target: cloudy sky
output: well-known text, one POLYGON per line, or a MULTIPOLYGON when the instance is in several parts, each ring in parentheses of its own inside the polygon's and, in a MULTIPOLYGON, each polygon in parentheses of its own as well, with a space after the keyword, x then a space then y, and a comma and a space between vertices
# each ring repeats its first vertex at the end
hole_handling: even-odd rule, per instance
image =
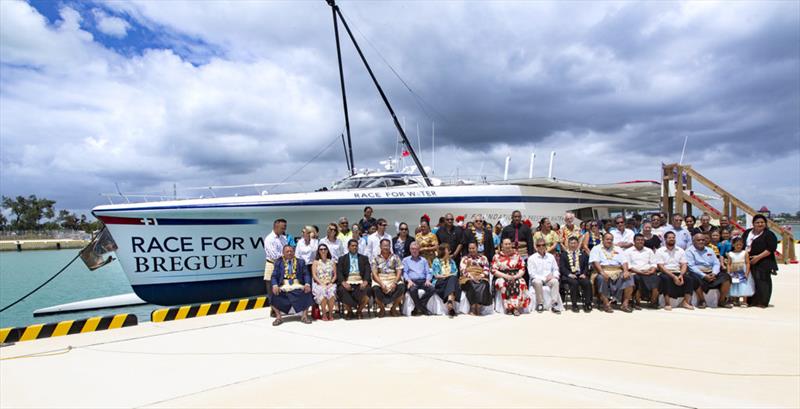
MULTIPOLYGON (((537 152, 536 175, 546 175, 548 152, 556 150, 555 177, 604 184, 633 179, 658 179, 661 162, 678 162, 685 136, 689 138, 685 161, 752 205, 793 212, 800 210, 800 7, 797 1, 759 2, 502 2, 340 1, 340 6, 415 145, 419 126, 422 161, 431 166, 431 123, 436 122, 436 176, 473 175, 500 178, 505 156, 511 154, 511 176, 527 177, 529 153, 537 152)), ((35 194, 56 200, 59 206, 80 210, 105 202, 99 193, 115 191, 115 182, 126 193, 170 193, 175 182, 180 194, 201 194, 187 187, 292 181, 304 183, 278 189, 308 189, 323 186, 347 173, 339 135, 344 129, 331 12, 324 2, 235 1, 101 2, 0 0, 0 194, 35 194)), ((353 47, 346 41, 343 46, 356 166, 371 167, 395 152, 397 134, 353 47)))

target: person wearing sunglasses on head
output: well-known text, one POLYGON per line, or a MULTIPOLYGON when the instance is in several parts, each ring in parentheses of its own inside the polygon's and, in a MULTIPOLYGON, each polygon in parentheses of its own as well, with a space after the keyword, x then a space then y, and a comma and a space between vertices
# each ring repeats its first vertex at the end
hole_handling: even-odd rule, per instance
POLYGON ((336 223, 330 223, 327 228, 327 232, 326 237, 319 240, 319 245, 326 245, 329 250, 331 259, 335 261, 340 257, 346 252, 345 246, 343 241, 338 238, 338 228, 336 223))

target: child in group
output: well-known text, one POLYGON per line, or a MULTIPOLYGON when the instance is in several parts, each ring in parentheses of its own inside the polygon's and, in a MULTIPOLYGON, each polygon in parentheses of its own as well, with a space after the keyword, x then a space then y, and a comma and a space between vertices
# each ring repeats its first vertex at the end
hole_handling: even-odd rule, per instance
POLYGON ((720 256, 725 259, 727 254, 731 249, 731 231, 726 229, 720 229, 720 240, 718 247, 720 252, 720 256))
POLYGON ((708 241, 708 246, 711 247, 720 262, 721 270, 727 272, 727 265, 725 262, 725 258, 720 247, 720 234, 718 230, 713 230, 705 234, 707 235, 708 241))
POLYGON ((742 307, 747 307, 747 297, 754 295, 754 281, 751 274, 749 257, 748 252, 744 250, 744 242, 741 237, 737 237, 732 240, 732 245, 733 249, 727 253, 726 265, 732 280, 730 292, 730 296, 736 304, 742 307), (740 296, 742 300, 740 304, 739 300, 740 296))

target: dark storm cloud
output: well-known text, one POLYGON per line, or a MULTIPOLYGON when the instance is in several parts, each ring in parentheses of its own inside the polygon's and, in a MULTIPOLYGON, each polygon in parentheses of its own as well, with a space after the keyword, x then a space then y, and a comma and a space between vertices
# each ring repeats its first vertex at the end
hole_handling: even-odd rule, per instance
MULTIPOLYGON (((487 163, 485 171, 498 173, 505 151, 528 150, 533 146, 583 153, 586 144, 600 145, 592 148, 594 156, 622 151, 635 163, 676 160, 685 136, 690 137, 689 157, 700 160, 711 173, 730 174, 725 165, 769 157, 790 168, 800 154, 800 2, 344 2, 339 3, 399 118, 406 119, 406 133, 417 147, 416 127, 419 124, 424 151, 420 153, 427 162, 431 121, 435 121, 440 175, 453 171, 458 164, 447 154, 457 148, 460 155, 487 163), (417 95, 411 94, 384 61, 385 58, 417 95)), ((81 166, 81 171, 95 175, 81 187, 87 191, 108 191, 113 181, 123 181, 127 189, 160 191, 175 181, 190 185, 276 182, 302 169, 299 179, 312 180, 317 186, 343 174, 343 151, 338 135, 345 132, 330 11, 323 2, 239 2, 235 8, 221 3, 171 2, 96 3, 97 6, 120 18, 127 18, 136 30, 150 30, 153 38, 171 38, 167 43, 130 44, 136 52, 115 56, 102 49, 116 50, 99 36, 89 41, 89 52, 67 41, 64 54, 101 56, 83 60, 50 58, 58 49, 23 47, 13 57, 13 78, 5 69, 0 83, 0 96, 5 101, 20 99, 19 105, 4 104, 3 119, 25 117, 2 125, 4 170, 60 163, 58 157, 25 138, 30 134, 52 142, 53 128, 78 149, 96 148, 95 154, 117 149, 118 159, 103 162, 107 170, 81 166), (36 76, 26 73, 25 66, 62 66, 65 70, 108 65, 113 67, 70 75, 37 69, 36 76), (31 89, 17 85, 41 78, 57 96, 46 99, 31 98, 31 89), (113 108, 120 92, 123 105, 134 109, 123 114, 113 108), (92 116, 79 107, 113 107, 92 116), (121 123, 95 124, 108 118, 129 118, 121 123), (98 77, 105 81, 87 87, 80 82, 98 77), (71 96, 86 89, 86 100, 71 96), (30 117, 49 118, 39 123, 30 117)), ((397 130, 342 27, 340 27, 356 167, 370 167, 396 151, 397 130)), ((628 174, 592 171, 592 175, 573 174, 579 180, 590 177, 618 179, 628 174)), ((3 191, 24 190, 24 184, 6 182, 3 191)), ((60 17, 47 16, 56 35, 60 17)), ((790 208, 798 202, 789 196, 781 205, 790 208)), ((516 158, 511 173, 525 168, 516 158)), ((71 191, 62 194, 77 203, 80 200, 71 191)), ((61 162, 52 175, 70 168, 61 162)), ((82 156, 64 152, 73 160, 82 156)))

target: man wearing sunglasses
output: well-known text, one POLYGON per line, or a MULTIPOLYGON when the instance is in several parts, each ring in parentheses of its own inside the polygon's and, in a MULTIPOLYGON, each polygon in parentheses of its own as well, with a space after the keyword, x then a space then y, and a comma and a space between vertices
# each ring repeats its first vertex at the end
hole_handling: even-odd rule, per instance
POLYGON ((381 253, 380 244, 381 240, 388 240, 391 244, 392 238, 386 231, 388 223, 385 219, 381 218, 376 221, 377 230, 368 236, 366 254, 370 261, 375 258, 381 253))
MULTIPOLYGON (((468 244, 474 242, 477 244, 478 255, 479 254, 486 256, 487 260, 491 261, 495 253, 493 234, 491 227, 486 225, 482 215, 476 215, 473 221, 473 229, 466 229, 464 235, 464 243, 468 244)), ((468 254, 467 246, 465 244, 463 257, 468 254)))
POLYGON ((452 256, 457 265, 460 261, 463 248, 464 238, 464 233, 462 228, 454 225, 454 218, 452 213, 447 213, 444 218, 446 223, 436 231, 436 236, 440 244, 444 243, 448 245, 452 256))
POLYGON ((633 230, 626 228, 626 223, 625 218, 621 216, 617 216, 614 220, 615 228, 612 228, 610 232, 613 236, 614 240, 613 243, 614 245, 623 249, 627 249, 634 246, 634 234, 633 230))
POLYGON ((340 217, 338 225, 339 229, 337 237, 342 243, 347 243, 349 240, 354 238, 349 226, 349 220, 345 217, 340 217))

